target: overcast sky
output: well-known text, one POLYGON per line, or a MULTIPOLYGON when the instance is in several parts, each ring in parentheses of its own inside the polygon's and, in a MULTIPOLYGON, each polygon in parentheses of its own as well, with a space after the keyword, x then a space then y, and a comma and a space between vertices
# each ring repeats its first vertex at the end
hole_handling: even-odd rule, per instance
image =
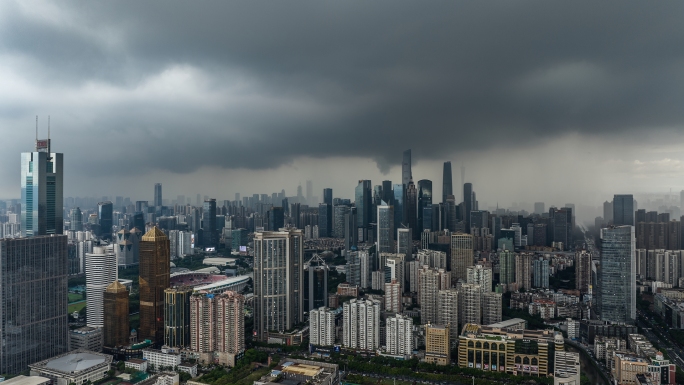
POLYGON ((542 201, 559 206, 569 202, 597 206, 615 193, 666 192, 684 190, 684 1, 645 2, 449 1, 285 1, 154 2, 0 2, 0 198, 19 197, 19 153, 33 149, 36 114, 44 137, 51 114, 53 150, 65 153, 65 196, 121 195, 151 200, 154 182, 163 182, 165 197, 200 194, 231 200, 235 194, 268 193, 285 188, 289 195, 308 179, 313 179, 316 196, 329 185, 339 197, 351 197, 358 179, 399 181, 402 150, 413 149, 415 179, 432 179, 440 196, 442 161, 454 162, 454 184, 460 189, 460 164, 466 166, 466 180, 474 183, 479 199, 487 204, 542 201))

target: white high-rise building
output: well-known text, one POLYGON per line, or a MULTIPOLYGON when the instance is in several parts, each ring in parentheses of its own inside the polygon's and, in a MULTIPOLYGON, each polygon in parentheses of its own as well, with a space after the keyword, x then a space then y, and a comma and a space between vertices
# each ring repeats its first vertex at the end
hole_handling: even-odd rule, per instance
POLYGON ((403 254, 395 254, 381 253, 381 260, 385 259, 385 265, 386 269, 389 269, 389 276, 390 280, 396 280, 401 286, 403 292, 407 286, 405 280, 406 280, 405 271, 405 258, 403 254))
POLYGON ((324 307, 319 308, 311 311, 309 319, 310 323, 310 343, 315 346, 332 346, 335 342, 335 325, 334 321, 335 317, 333 311, 324 307))
POLYGON ((104 292, 109 285, 118 279, 117 259, 112 245, 104 247, 94 247, 93 252, 85 255, 86 290, 87 306, 87 326, 94 327, 104 327, 104 292))
POLYGON ((445 252, 433 250, 424 249, 418 251, 416 258, 419 261, 421 265, 426 265, 432 268, 436 268, 447 269, 448 264, 447 255, 445 252))
POLYGON ((413 322, 412 318, 398 314, 394 316, 386 319, 386 352, 393 355, 400 355, 406 357, 411 355, 413 350, 413 322))
POLYGON ((459 338, 459 291, 456 289, 445 289, 439 291, 437 295, 437 324, 449 326, 450 334, 450 339, 454 347, 459 338))
POLYGON ((402 297, 401 286, 396 280, 392 280, 392 281, 384 284, 385 311, 393 313, 401 313, 402 309, 402 297))
POLYGON ((372 257, 367 250, 361 250, 357 252, 360 264, 360 288, 365 289, 371 287, 372 283, 371 279, 372 263, 372 257))
POLYGON ((479 264, 467 268, 467 283, 476 284, 480 285, 482 289, 481 292, 483 293, 487 293, 492 291, 492 269, 479 264))
POLYGON ((380 302, 375 300, 367 300, 353 299, 343 304, 343 344, 346 348, 373 351, 379 348, 380 342, 379 336, 380 330, 380 302))
POLYGON ((419 288, 418 297, 421 308, 421 324, 436 323, 438 318, 438 308, 437 304, 439 291, 450 287, 451 279, 451 273, 447 272, 443 269, 434 269, 424 266, 419 273, 419 288))
POLYGON ((255 329, 257 333, 257 339, 265 342, 268 338, 268 331, 284 331, 289 330, 295 325, 303 321, 304 303, 303 305, 304 238, 302 230, 287 230, 281 231, 256 232, 254 238, 254 307, 255 329))
POLYGON ((459 320, 462 326, 469 323, 480 324, 482 311, 481 289, 482 291, 481 285, 477 284, 467 284, 460 285, 459 292, 460 297, 459 306, 460 313, 459 316, 459 320))

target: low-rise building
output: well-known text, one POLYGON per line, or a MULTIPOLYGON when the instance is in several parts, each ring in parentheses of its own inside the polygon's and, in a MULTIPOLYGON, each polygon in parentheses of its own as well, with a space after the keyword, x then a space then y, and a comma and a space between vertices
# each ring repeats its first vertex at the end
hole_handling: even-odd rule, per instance
POLYGON ((272 369, 271 373, 266 375, 254 382, 254 385, 263 385, 275 383, 280 380, 285 380, 280 383, 294 384, 295 383, 306 383, 312 385, 334 385, 339 383, 339 366, 335 364, 288 358, 272 369))
POLYGON ((198 373, 198 365, 195 363, 193 363, 185 361, 178 365, 177 368, 178 371, 183 372, 190 374, 192 378, 193 378, 197 377, 198 373))
POLYGON ((347 283, 340 283, 337 288, 337 293, 339 296, 343 296, 358 297, 359 287, 358 285, 354 285, 347 283))
POLYGON ((167 368, 174 368, 182 363, 181 356, 179 353, 172 352, 166 349, 161 350, 153 349, 143 349, 143 359, 147 360, 149 365, 152 370, 163 370, 167 368))
POLYGON ((562 351, 555 351, 554 368, 554 385, 580 385, 580 360, 579 353, 562 351))
POLYGON ((525 330, 517 332, 507 332, 503 330, 474 324, 466 324, 459 339, 458 354, 458 366, 479 369, 487 371, 498 371, 516 375, 549 376, 553 375, 553 367, 550 363, 553 357, 554 352, 564 350, 564 340, 561 333, 551 330, 525 330))
POLYGON ((507 320, 487 325, 485 325, 491 328, 496 328, 507 331, 519 331, 527 329, 527 321, 523 319, 519 318, 515 318, 507 320))
POLYGON ((29 365, 30 375, 50 378, 53 385, 68 385, 72 383, 79 385, 89 382, 95 382, 105 377, 110 368, 113 357, 105 354, 80 349, 60 355, 29 365))
POLYGON ((86 326, 69 331, 69 350, 83 349, 95 352, 102 352, 103 346, 103 330, 100 328, 86 326))
POLYGON ((126 361, 125 362, 125 368, 129 368, 138 371, 142 372, 146 372, 148 368, 148 360, 133 358, 126 361))
POLYGON ((51 379, 46 377, 36 376, 28 376, 20 375, 10 379, 2 381, 3 385, 48 385, 51 383, 51 379))
POLYGON ((636 385, 637 381, 636 376, 639 374, 648 374, 648 361, 645 359, 634 355, 619 353, 614 353, 615 367, 611 370, 611 374, 615 383, 618 385, 636 385))

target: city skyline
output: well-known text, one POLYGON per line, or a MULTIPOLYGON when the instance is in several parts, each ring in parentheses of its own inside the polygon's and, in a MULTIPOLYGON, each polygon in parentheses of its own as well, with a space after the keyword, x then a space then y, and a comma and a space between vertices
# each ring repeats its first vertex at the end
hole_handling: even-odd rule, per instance
POLYGON ((0 114, 0 161, 7 166, 0 170, 0 198, 18 197, 18 160, 12 149, 29 150, 37 114, 41 135, 47 131, 47 116, 51 114, 53 146, 65 156, 65 196, 100 195, 127 186, 120 194, 150 196, 142 181, 163 182, 165 194, 190 194, 186 186, 202 186, 208 196, 246 192, 244 186, 260 191, 284 188, 290 192, 307 179, 350 197, 357 179, 400 181, 401 150, 412 149, 414 180, 431 179, 435 191, 441 191, 441 165, 445 161, 467 166, 466 179, 478 187, 482 203, 559 200, 592 205, 620 192, 641 193, 684 189, 684 154, 680 127, 684 118, 677 102, 683 89, 677 81, 677 56, 667 47, 676 46, 684 34, 677 16, 683 4, 613 9, 592 4, 544 4, 520 3, 492 8, 476 4, 438 4, 428 8, 409 3, 392 3, 396 11, 388 15, 382 2, 369 5, 364 16, 357 14, 354 2, 336 5, 293 3, 265 15, 255 2, 223 10, 178 3, 159 14, 155 3, 65 5, 58 8, 46 3, 29 8, 9 1, 0 6, 0 34, 5 49, 0 52, 0 76, 11 80, 0 97, 6 107, 0 114), (549 45, 529 36, 559 36, 570 27, 574 33, 549 45), (202 24, 188 23, 178 32, 175 18, 193 14, 202 24), (501 184, 508 186, 506 198, 494 193, 501 184), (89 25, 100 25, 107 33, 93 33, 89 25), (337 23, 318 23, 334 13, 337 23), (661 20, 657 30, 643 20, 661 20), (252 31, 252 25, 267 25, 263 30, 252 31), (304 8, 311 17, 299 19, 304 8), (352 34, 345 25, 357 25, 352 34))

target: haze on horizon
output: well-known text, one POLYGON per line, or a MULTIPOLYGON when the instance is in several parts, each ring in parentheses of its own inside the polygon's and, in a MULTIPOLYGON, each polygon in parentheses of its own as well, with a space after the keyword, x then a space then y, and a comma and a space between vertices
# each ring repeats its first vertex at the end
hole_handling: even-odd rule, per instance
POLYGON ((399 181, 402 150, 413 149, 413 179, 432 179, 435 191, 441 191, 442 161, 453 161, 454 190, 460 194, 460 165, 466 165, 466 181, 472 182, 480 200, 489 206, 544 201, 547 206, 571 203, 595 208, 616 193, 678 192, 684 188, 684 69, 681 65, 684 42, 684 2, 592 2, 552 3, 539 1, 418 3, 409 1, 279 2, 208 2, 197 8, 196 3, 163 1, 94 3, 82 1, 58 4, 19 1, 0 4, 0 198, 19 198, 19 153, 33 149, 35 116, 39 114, 41 137, 46 135, 48 114, 51 118, 53 150, 65 154, 65 196, 121 195, 150 200, 154 182, 163 182, 165 196, 204 194, 221 199, 233 199, 235 193, 296 192, 297 185, 313 179, 316 196, 325 187, 333 187, 336 197, 351 197, 358 179, 399 181))

